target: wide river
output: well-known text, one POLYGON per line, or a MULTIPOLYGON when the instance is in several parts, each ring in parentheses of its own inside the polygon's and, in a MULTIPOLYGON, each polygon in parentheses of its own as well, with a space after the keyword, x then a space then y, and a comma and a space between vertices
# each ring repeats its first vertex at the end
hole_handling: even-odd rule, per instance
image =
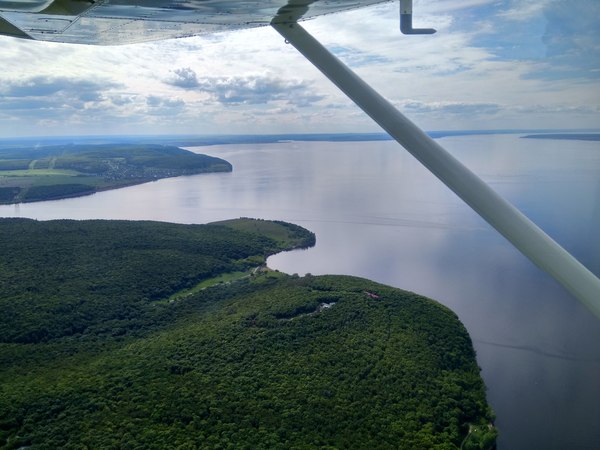
MULTIPOLYGON (((456 312, 471 334, 488 391, 488 398, 497 415, 500 449, 597 449, 600 438, 600 322, 547 275, 535 267, 393 141, 370 142, 290 142, 200 147, 191 150, 223 158, 234 164, 234 172, 174 178, 73 199, 0 207, 0 216, 30 217, 42 220, 62 218, 148 219, 184 223, 201 223, 243 216, 291 221, 316 232, 318 244, 313 249, 282 254, 269 258, 269 266, 289 273, 352 274, 413 291, 434 298, 456 312)), ((596 274, 600 276, 600 142, 523 139, 516 135, 449 136, 438 141, 530 217, 596 274)))

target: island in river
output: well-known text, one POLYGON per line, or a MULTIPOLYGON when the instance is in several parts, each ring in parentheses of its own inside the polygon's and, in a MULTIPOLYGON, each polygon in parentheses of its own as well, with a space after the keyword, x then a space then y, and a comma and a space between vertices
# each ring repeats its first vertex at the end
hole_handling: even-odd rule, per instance
POLYGON ((285 449, 289 448, 366 449, 492 449, 496 434, 469 334, 452 311, 429 298, 360 278, 340 276, 287 275, 264 267, 266 257, 276 252, 313 246, 315 235, 299 226, 283 222, 241 219, 205 225, 186 225, 155 222, 0 219, 0 449, 148 448, 285 449))
POLYGON ((7 204, 58 199, 93 194, 98 191, 117 188, 156 180, 162 178, 212 172, 229 172, 233 169, 230 163, 222 159, 194 153, 174 146, 169 146, 146 144, 118 144, 88 145, 73 144, 49 146, 20 148, 0 148, 0 204, 7 204))

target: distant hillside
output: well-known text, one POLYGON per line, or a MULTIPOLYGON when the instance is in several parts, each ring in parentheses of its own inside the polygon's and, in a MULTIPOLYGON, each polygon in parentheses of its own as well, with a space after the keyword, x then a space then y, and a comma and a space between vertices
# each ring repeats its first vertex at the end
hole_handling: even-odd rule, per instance
POLYGON ((161 178, 209 172, 228 172, 232 170, 231 164, 221 159, 190 152, 177 147, 156 145, 107 144, 103 145, 63 145, 43 147, 17 148, 0 148, 0 203, 13 203, 49 200, 91 194, 98 191, 151 181, 161 178))
POLYGON ((208 225, 181 225, 151 222, 99 221, 37 221, 0 218, 0 449, 149 448, 279 449, 300 448, 355 449, 492 448, 496 433, 469 335, 454 313, 431 299, 362 279, 338 276, 291 276, 268 270, 262 264, 269 253, 314 244, 314 235, 300 227, 286 223, 244 219, 208 225))

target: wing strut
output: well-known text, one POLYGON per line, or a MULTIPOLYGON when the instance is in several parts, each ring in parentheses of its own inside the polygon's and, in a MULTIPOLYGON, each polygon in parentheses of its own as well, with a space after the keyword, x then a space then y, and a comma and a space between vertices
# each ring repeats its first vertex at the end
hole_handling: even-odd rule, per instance
POLYGON ((390 135, 509 241, 535 264, 550 274, 600 319, 600 280, 584 266, 513 206, 504 199, 402 114, 388 101, 361 79, 326 49, 301 26, 297 22, 310 0, 291 0, 287 7, 283 7, 270 24, 278 32, 390 135))

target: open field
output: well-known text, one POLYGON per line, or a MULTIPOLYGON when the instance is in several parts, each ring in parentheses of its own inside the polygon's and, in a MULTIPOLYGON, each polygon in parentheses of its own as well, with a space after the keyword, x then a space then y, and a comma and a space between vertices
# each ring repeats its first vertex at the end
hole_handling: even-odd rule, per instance
POLYGON ((23 170, 4 170, 0 171, 0 176, 5 177, 28 177, 51 176, 75 176, 79 175, 79 172, 72 170, 48 169, 27 169, 23 170))
MULTIPOLYGON (((229 220, 211 223, 214 225, 222 225, 235 230, 257 234, 264 234, 275 240, 279 245, 283 246, 304 244, 304 242, 300 242, 305 236, 300 232, 301 228, 297 225, 275 221, 260 220, 245 218, 229 220)), ((314 242, 305 244, 308 245, 314 245, 314 242)))

